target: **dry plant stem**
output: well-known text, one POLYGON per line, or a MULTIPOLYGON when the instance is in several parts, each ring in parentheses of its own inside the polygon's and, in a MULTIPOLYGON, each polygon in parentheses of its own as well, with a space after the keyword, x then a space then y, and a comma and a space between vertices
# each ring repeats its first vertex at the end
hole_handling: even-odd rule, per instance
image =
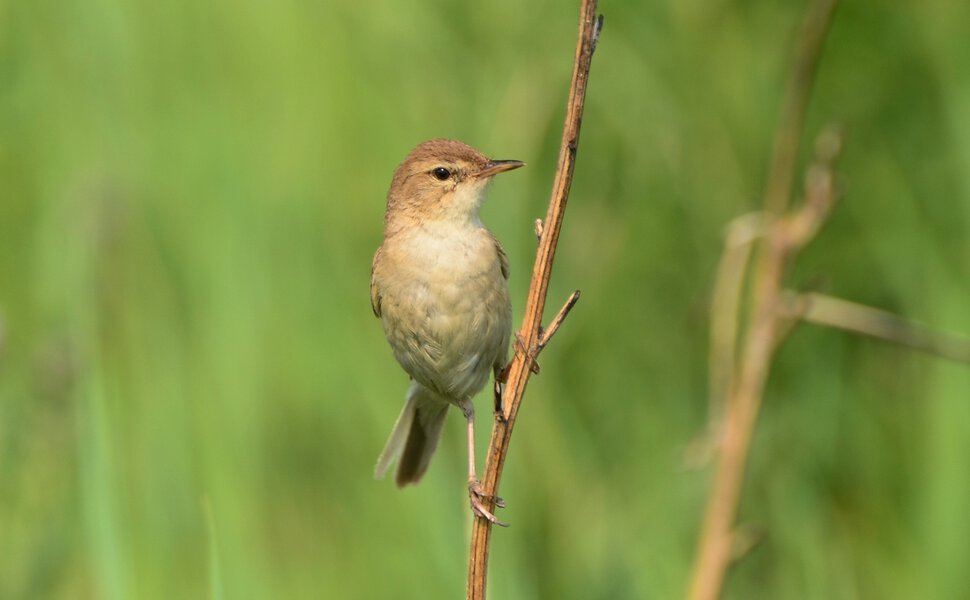
MULTIPOLYGON (((481 482, 487 508, 492 509, 492 500, 496 495, 516 416, 530 375, 535 356, 554 333, 578 297, 575 293, 554 320, 545 334, 540 333, 541 319, 545 305, 551 271, 574 168, 591 59, 602 24, 602 18, 596 19, 596 0, 583 0, 580 13, 579 33, 558 165, 549 206, 542 228, 522 325, 517 335, 524 347, 518 350, 511 363, 502 403, 503 412, 496 415, 486 460, 484 475, 481 482)), ((482 600, 486 597, 487 566, 492 527, 490 522, 482 518, 474 518, 473 523, 468 575, 467 599, 482 600)))
POLYGON ((539 352, 546 346, 580 298, 580 290, 575 290, 550 322, 549 326, 544 329, 540 329, 539 339, 537 343, 537 348, 539 352))
POLYGON ((729 225, 722 256, 717 269, 710 311, 709 404, 708 433, 714 433, 720 429, 726 409, 726 405, 732 385, 736 362, 737 328, 742 297, 743 282, 754 243, 763 235, 764 227, 762 213, 752 213, 737 218, 729 225))
MULTIPOLYGON (((765 192, 766 219, 774 221, 759 245, 759 252, 753 273, 751 305, 737 379, 732 378, 720 454, 704 520, 689 595, 692 600, 714 600, 720 596, 732 551, 732 530, 740 498, 748 452, 773 354, 779 339, 779 320, 778 307, 785 264, 794 248, 789 234, 813 232, 816 228, 792 227, 784 221, 809 97, 823 42, 834 12, 836 0, 817 0, 810 8, 804 24, 794 70, 788 88, 774 146, 771 168, 765 192)), ((828 212, 811 209, 815 218, 824 218, 828 212)), ((805 211, 812 204, 810 189, 805 211)), ((796 215, 793 221, 806 217, 796 215)), ((807 239, 796 240, 803 244, 807 239)))
POLYGON ((834 131, 826 131, 819 136, 818 161, 809 171, 806 186, 805 202, 798 211, 765 225, 754 282, 755 287, 738 375, 731 373, 727 412, 724 422, 720 452, 714 484, 710 495, 690 592, 691 600, 712 600, 719 597, 726 571, 733 555, 733 525, 739 502, 749 447, 774 351, 789 329, 785 326, 792 318, 779 310, 783 303, 781 284, 786 264, 814 235, 828 216, 833 203, 832 166, 841 145, 834 131))
POLYGON ((765 210, 771 215, 781 215, 786 210, 794 178, 795 168, 807 108, 823 44, 831 22, 838 0, 815 0, 809 9, 802 27, 796 58, 788 84, 774 144, 771 164, 765 194, 765 210))
MULTIPOLYGON (((724 578, 731 556, 733 523, 739 500, 748 449, 759 407, 777 332, 774 310, 777 290, 762 284, 759 297, 755 302, 753 318, 742 357, 741 372, 729 398, 716 474, 706 513, 690 594, 691 600, 713 600, 719 597, 724 578)), ((779 252, 769 252, 771 259, 762 266, 760 276, 768 280, 778 280, 782 274, 783 262, 779 252)))
POLYGON ((734 382, 737 359, 737 333, 743 290, 743 284, 755 242, 765 234, 764 215, 760 212, 744 215, 735 219, 728 225, 724 248, 717 268, 709 311, 710 325, 708 421, 707 426, 688 446, 684 453, 684 464, 689 468, 698 468, 710 462, 714 452, 720 444, 727 404, 734 382))
POLYGON ((922 324, 883 310, 817 293, 799 293, 786 291, 781 309, 786 317, 796 318, 814 324, 841 329, 897 344, 959 362, 970 364, 970 339, 950 333, 936 331, 922 324))

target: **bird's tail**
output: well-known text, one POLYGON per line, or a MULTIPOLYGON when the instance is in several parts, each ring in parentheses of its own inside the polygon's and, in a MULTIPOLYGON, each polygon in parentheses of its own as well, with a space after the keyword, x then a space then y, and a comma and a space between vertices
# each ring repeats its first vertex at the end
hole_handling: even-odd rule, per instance
POLYGON ((379 479, 383 477, 393 461, 400 456, 396 477, 396 482, 399 487, 419 481, 427 469, 433 454, 438 444, 447 412, 448 402, 417 382, 412 381, 407 397, 406 403, 399 416, 375 467, 375 477, 379 479))

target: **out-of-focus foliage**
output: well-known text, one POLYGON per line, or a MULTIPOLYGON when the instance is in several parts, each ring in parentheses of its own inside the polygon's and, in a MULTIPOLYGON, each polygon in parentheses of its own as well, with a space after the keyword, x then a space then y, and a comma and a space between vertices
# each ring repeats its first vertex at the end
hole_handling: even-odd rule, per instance
MULTIPOLYGON (((544 213, 555 161, 574 44, 577 6, 560 2, 422 2, 38 0, 0 5, 0 598, 456 598, 463 594, 469 518, 464 491, 462 427, 450 420, 440 452, 422 485, 400 492, 370 471, 403 400, 407 376, 396 366, 368 303, 369 260, 380 239, 384 195, 395 165, 414 144, 433 136, 458 137, 498 157, 523 159, 530 167, 500 178, 482 215, 511 256, 516 320, 521 312, 535 245, 531 221, 544 213)), ((496 598, 677 598, 685 588, 711 470, 686 468, 682 454, 706 420, 707 302, 726 222, 758 207, 774 125, 804 2, 602 2, 606 25, 593 66, 579 160, 550 297, 555 306, 575 287, 584 297, 549 349, 526 397, 502 487, 512 528, 496 532, 490 589, 496 598)), ((970 368, 833 331, 803 326, 784 345, 773 370, 753 450, 739 519, 761 541, 733 568, 727 582, 727 598, 959 598, 970 589, 970 368)), ((938 327, 970 333, 970 3, 960 0, 909 3, 846 1, 836 16, 810 109, 809 138, 831 119, 844 125, 843 201, 789 276, 792 283, 905 314, 938 327)), ((488 429, 487 409, 480 411, 480 447, 488 429)))

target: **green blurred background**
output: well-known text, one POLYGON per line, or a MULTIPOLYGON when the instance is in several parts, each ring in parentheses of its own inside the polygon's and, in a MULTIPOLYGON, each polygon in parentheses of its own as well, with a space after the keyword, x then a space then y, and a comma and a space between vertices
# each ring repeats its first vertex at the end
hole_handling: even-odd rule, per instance
MULTIPOLYGON (((535 249, 531 220, 544 214, 557 154, 579 10, 576 2, 421 2, 34 0, 0 5, 0 598, 457 598, 463 595, 469 527, 460 418, 451 417, 438 455, 422 485, 402 491, 371 478, 372 467, 403 401, 407 379, 392 357, 367 300, 371 256, 380 241, 384 197, 393 169, 413 145, 432 136, 458 137, 496 157, 524 159, 530 167, 497 180, 483 215, 511 256, 515 321, 519 321, 535 249)), ((688 0, 684 2, 602 2, 607 24, 593 65, 578 164, 549 301, 556 306, 576 287, 584 297, 545 355, 523 405, 502 487, 512 528, 495 534, 490 589, 494 598, 678 598, 685 591, 711 469, 685 467, 684 451, 705 425, 707 303, 726 223, 758 206, 782 90, 805 2, 688 0)), ((728 574, 726 598, 966 598, 970 585, 970 368, 834 331, 802 326, 797 329, 776 360, 755 442, 739 519, 761 540, 728 574)), ((789 281, 911 316, 940 328, 970 333, 970 2, 847 2, 836 15, 809 115, 808 138, 833 118, 844 125, 843 200, 789 281)), ((487 440, 488 410, 480 410, 480 452, 487 440)))

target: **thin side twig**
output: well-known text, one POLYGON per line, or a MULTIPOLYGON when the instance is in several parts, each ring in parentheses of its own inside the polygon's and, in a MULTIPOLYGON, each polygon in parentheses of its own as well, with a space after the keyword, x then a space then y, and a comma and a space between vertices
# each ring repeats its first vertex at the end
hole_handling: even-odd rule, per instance
POLYGON ((570 296, 550 322, 547 328, 541 329, 539 339, 537 343, 537 349, 540 351, 547 345, 577 302, 580 297, 580 291, 576 290, 570 296))
MULTIPOLYGON (((838 0, 816 0, 809 9, 803 27, 793 73, 789 82, 776 136, 764 200, 766 216, 772 223, 761 240, 751 282, 752 296, 737 376, 731 387, 714 481, 709 497, 688 595, 693 600, 714 600, 720 596, 732 552, 732 531, 740 499, 749 448, 772 358, 778 343, 781 321, 777 310, 785 266, 792 253, 806 243, 827 215, 830 199, 812 198, 813 190, 809 189, 804 210, 786 220, 797 155, 803 133, 805 115, 823 43, 838 0)), ((832 187, 818 187, 831 195, 832 187)), ((834 156, 820 162, 830 164, 834 156)))
POLYGON ((907 347, 955 361, 970 364, 970 339, 947 332, 938 331, 917 322, 884 310, 818 293, 800 293, 788 291, 784 293, 781 310, 784 316, 823 326, 840 329, 907 347))
MULTIPOLYGON (((516 336, 520 343, 510 366, 502 403, 502 412, 496 414, 481 485, 486 498, 496 497, 516 417, 536 356, 541 349, 543 338, 540 333, 541 320, 546 301, 550 276, 574 170, 586 90, 592 56, 602 25, 602 17, 596 17, 597 0, 582 0, 577 47, 557 170, 547 214, 538 230, 539 245, 533 270, 523 322, 516 336)), ((487 569, 492 526, 486 518, 475 518, 473 523, 468 574, 467 599, 484 600, 486 596, 487 569)), ((576 293, 571 300, 544 338, 547 342, 578 297, 576 293)), ((486 509, 494 509, 492 501, 486 501, 486 509)))

